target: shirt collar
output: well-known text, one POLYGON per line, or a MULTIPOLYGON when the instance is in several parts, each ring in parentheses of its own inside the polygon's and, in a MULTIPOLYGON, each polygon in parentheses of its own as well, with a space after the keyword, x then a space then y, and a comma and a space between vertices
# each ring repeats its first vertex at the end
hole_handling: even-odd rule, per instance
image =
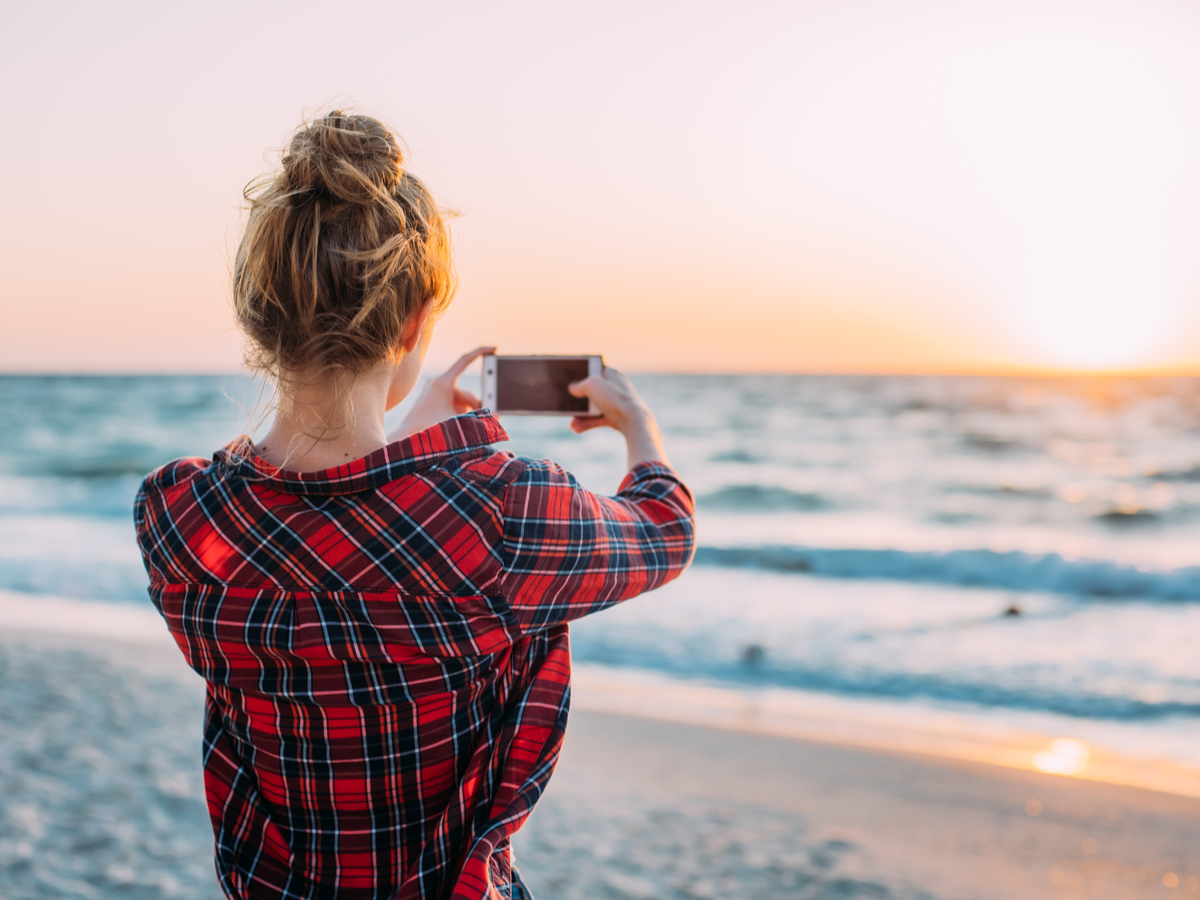
POLYGON ((486 409, 451 418, 402 440, 391 443, 365 456, 334 468, 309 472, 290 471, 275 466, 253 453, 249 437, 243 435, 213 455, 214 462, 236 471, 244 480, 287 493, 330 496, 355 493, 375 488, 461 452, 508 440, 508 436, 496 418, 486 409))

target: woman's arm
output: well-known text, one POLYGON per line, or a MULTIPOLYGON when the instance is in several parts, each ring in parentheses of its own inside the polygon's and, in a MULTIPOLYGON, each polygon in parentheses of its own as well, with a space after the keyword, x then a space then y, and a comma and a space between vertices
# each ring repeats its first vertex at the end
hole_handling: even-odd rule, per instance
POLYGON ((521 472, 507 487, 502 501, 503 569, 499 585, 519 628, 526 633, 547 628, 590 614, 656 588, 678 576, 690 563, 694 554, 694 504, 690 493, 674 471, 659 462, 639 461, 625 477, 615 497, 601 497, 581 487, 570 474, 549 460, 517 459, 521 472))
POLYGON ((600 376, 588 378, 570 385, 569 391, 576 397, 588 397, 603 415, 597 417, 577 417, 572 420, 571 429, 578 434, 597 427, 612 427, 625 437, 628 451, 628 468, 632 469, 638 462, 656 462, 669 465, 659 429, 654 416, 626 376, 616 369, 605 367, 600 376))

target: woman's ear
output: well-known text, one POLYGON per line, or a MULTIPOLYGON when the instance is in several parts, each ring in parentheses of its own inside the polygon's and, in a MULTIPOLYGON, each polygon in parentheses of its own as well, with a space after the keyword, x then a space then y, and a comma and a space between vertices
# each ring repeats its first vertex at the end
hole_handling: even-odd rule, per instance
POLYGON ((405 354, 413 352, 420 342, 422 334, 431 316, 434 304, 434 297, 428 297, 419 305, 414 313, 404 324, 401 335, 400 350, 405 354))

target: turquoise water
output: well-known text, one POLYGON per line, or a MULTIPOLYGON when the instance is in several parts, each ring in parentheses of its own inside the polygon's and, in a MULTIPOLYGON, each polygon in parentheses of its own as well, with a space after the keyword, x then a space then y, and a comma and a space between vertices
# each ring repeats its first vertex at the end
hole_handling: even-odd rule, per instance
MULTIPOLYGON (((659 416, 673 461, 698 496, 698 562, 677 584, 572 627, 577 659, 665 672, 685 679, 794 687, 838 694, 967 703, 990 709, 1040 710, 1086 719, 1194 723, 1200 718, 1200 674, 1195 663, 1200 607, 1200 383, 1186 379, 1089 380, 806 376, 644 376, 635 380, 659 416)), ((61 596, 105 602, 146 603, 145 578, 133 541, 130 502, 145 472, 179 455, 206 456, 244 430, 257 394, 248 380, 235 377, 8 377, 0 382, 0 589, 29 597, 61 596)), ((571 434, 562 419, 506 419, 513 452, 556 458, 595 491, 612 492, 622 476, 623 445, 615 433, 571 434)))

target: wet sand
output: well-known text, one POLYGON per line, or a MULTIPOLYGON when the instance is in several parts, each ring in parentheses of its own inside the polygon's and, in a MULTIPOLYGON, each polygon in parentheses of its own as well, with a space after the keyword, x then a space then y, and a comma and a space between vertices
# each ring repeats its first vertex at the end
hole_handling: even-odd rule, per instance
POLYGON ((1200 799, 989 765, 590 712, 573 714, 564 758, 540 807, 516 842, 517 864, 537 896, 570 898, 617 897, 772 897, 1023 898, 1200 896, 1200 799))
MULTIPOLYGON (((565 755, 542 803, 514 842, 517 865, 539 900, 586 898, 921 898, 1200 897, 1200 799, 970 762, 598 712, 583 703, 572 715, 565 755)), ((7 900, 30 898, 218 898, 199 766, 202 684, 184 665, 163 630, 137 625, 133 619, 84 637, 63 617, 46 627, 8 615, 0 629, 0 893, 7 900)))

